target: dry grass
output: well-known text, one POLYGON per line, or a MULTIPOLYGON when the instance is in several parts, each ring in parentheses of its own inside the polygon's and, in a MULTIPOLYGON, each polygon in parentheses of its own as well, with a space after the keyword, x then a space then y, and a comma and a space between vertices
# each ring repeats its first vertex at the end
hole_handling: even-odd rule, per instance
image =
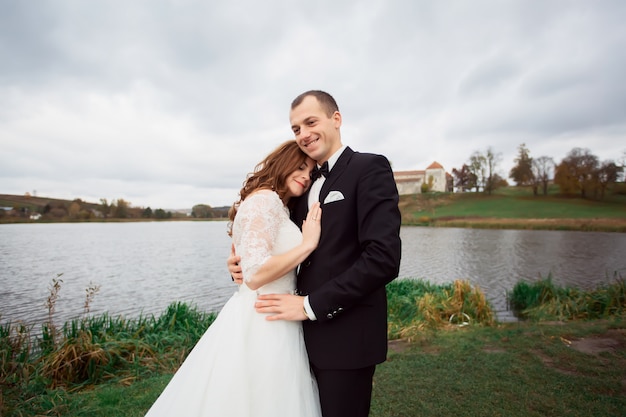
MULTIPOLYGON (((426 329, 433 329, 462 327, 472 324, 488 326, 495 324, 495 315, 484 294, 478 286, 472 286, 468 280, 456 280, 450 285, 431 288, 409 294, 403 294, 404 303, 413 303, 413 310, 410 305, 391 306, 409 319, 401 321, 390 327, 390 337, 412 340, 419 335, 426 329)), ((387 288, 393 292, 396 284, 392 284, 387 288)), ((416 281, 415 286, 420 287, 420 283, 416 281)), ((399 283, 400 286, 406 283, 399 283)))
POLYGON ((429 221, 433 226, 454 227, 465 227, 507 229, 505 228, 524 229, 570 230, 593 231, 607 231, 626 232, 626 219, 612 218, 582 219, 518 219, 496 218, 481 218, 475 217, 455 218, 445 217, 429 221))

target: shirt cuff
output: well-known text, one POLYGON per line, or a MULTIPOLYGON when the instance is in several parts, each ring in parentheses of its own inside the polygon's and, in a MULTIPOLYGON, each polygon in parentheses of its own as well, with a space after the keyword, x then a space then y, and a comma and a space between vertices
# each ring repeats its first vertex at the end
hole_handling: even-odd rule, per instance
POLYGON ((309 301, 309 297, 308 295, 304 297, 304 307, 307 317, 308 315, 309 320, 313 321, 317 320, 316 316, 311 307, 309 301))

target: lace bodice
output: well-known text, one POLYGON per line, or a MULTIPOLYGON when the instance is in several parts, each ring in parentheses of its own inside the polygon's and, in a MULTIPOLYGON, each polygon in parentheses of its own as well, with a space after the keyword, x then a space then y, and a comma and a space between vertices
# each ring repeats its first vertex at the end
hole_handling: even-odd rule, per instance
MULTIPOLYGON (((286 252, 301 242, 301 233, 297 226, 290 220, 288 212, 276 192, 269 191, 259 191, 249 196, 240 204, 233 224, 232 235, 236 253, 241 256, 241 263, 244 281, 248 283, 258 269, 272 256, 286 252)), ((264 293, 279 292, 283 293, 292 291, 295 287, 295 269, 288 274, 260 288, 257 292, 264 293)))
MULTIPOLYGON (((258 313, 255 308, 258 290, 264 293, 289 293, 295 287, 295 272, 291 272, 254 292, 243 283, 220 311, 216 319, 196 344, 145 417, 170 417, 174 416, 195 417, 233 416, 242 417, 273 417, 278 416, 321 417, 318 389, 311 371, 303 335, 302 322, 285 320, 267 321, 268 314, 258 313)), ((286 251, 301 242, 301 233, 297 226, 290 221, 288 213, 276 193, 261 190, 248 197, 241 204, 233 224, 232 235, 237 252, 241 255, 244 277, 248 278, 273 255, 286 251)))

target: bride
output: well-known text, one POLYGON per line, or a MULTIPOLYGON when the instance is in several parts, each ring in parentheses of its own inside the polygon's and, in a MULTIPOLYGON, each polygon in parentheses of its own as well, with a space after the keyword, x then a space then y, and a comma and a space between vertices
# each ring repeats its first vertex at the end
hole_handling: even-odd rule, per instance
POLYGON ((206 417, 210 416, 257 417, 284 416, 317 417, 321 416, 316 382, 311 374, 300 321, 267 321, 265 315, 256 312, 254 306, 257 294, 274 293, 292 293, 295 288, 295 269, 317 246, 321 231, 320 227, 321 209, 318 202, 309 212, 301 230, 289 218, 289 203, 292 198, 302 196, 311 184, 310 173, 316 163, 302 152, 294 140, 284 143, 267 156, 246 179, 237 201, 230 210, 229 234, 233 239, 233 248, 241 257, 244 282, 225 305, 214 322, 201 338, 148 412, 145 417, 206 417))

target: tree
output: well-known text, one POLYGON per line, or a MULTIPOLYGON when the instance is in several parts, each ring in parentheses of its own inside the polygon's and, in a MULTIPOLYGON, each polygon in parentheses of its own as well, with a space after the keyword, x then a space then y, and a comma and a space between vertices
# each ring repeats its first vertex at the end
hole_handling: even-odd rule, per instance
POLYGON ((523 142, 518 148, 518 156, 514 160, 516 164, 510 171, 509 176, 515 182, 517 186, 524 186, 533 184, 534 182, 532 166, 532 159, 529 151, 523 142))
POLYGON ((113 211, 113 217, 118 218, 127 218, 128 216, 128 211, 130 204, 130 203, 122 199, 117 199, 117 201, 115 205, 114 206, 112 202, 111 208, 115 211, 113 211))
POLYGON ((154 214, 156 219, 168 219, 172 217, 172 215, 171 211, 165 212, 165 210, 159 208, 155 210, 154 214))
POLYGON ((594 192, 594 186, 595 178, 599 163, 598 158, 589 151, 589 149, 573 148, 555 169, 555 183, 559 185, 561 192, 565 194, 569 194, 580 193, 581 198, 586 198, 590 193, 594 192))
POLYGON ((153 216, 153 212, 151 208, 149 207, 147 207, 147 208, 143 210, 142 217, 147 218, 151 218, 153 216))
POLYGON ((493 184, 495 189, 502 187, 508 187, 509 185, 507 180, 502 177, 497 173, 494 173, 492 177, 491 181, 493 184))
POLYGON ((618 179, 623 169, 611 160, 607 160, 602 163, 598 169, 596 173, 596 177, 598 185, 598 190, 600 193, 600 199, 603 199, 606 191, 609 185, 615 183, 618 179))
POLYGON ((626 182, 626 150, 623 150, 622 153, 621 157, 618 159, 617 164, 620 169, 621 167, 620 175, 618 179, 618 181, 626 182))
POLYGON ((197 204, 192 207, 192 216, 196 218, 211 218, 215 217, 213 211, 212 207, 210 205, 202 204, 197 204))
POLYGON ((547 197, 548 191, 548 187, 549 181, 553 173, 554 169, 554 160, 550 157, 546 156, 542 156, 538 158, 532 159, 533 183, 532 182, 534 196, 538 195, 538 187, 541 186, 542 187, 543 195, 547 197))
POLYGON ((420 190, 422 194, 424 194, 429 192, 432 190, 434 182, 434 177, 431 175, 430 175, 427 182, 423 182, 420 187, 420 190))
POLYGON ((78 201, 74 200, 70 205, 68 209, 68 214, 70 218, 74 219, 78 219, 81 208, 80 204, 78 201))
POLYGON ((494 152, 493 148, 488 147, 484 159, 486 166, 487 176, 485 184, 485 190, 489 195, 498 187, 501 182, 502 178, 496 173, 496 169, 498 165, 501 160, 501 154, 494 152))
POLYGON ((107 199, 103 198, 101 198, 100 201, 100 210, 105 219, 106 218, 110 215, 111 211, 111 205, 108 204, 107 199))
POLYGON ((464 164, 460 170, 453 168, 452 172, 454 179, 454 186, 459 188, 463 191, 467 191, 470 190, 476 186, 477 179, 475 175, 471 171, 468 165, 464 164))
POLYGON ((484 155, 477 151, 475 151, 470 157, 469 165, 469 169, 472 174, 476 179, 474 186, 476 191, 480 191, 481 187, 484 191, 486 184, 487 179, 486 168, 486 159, 484 155))

